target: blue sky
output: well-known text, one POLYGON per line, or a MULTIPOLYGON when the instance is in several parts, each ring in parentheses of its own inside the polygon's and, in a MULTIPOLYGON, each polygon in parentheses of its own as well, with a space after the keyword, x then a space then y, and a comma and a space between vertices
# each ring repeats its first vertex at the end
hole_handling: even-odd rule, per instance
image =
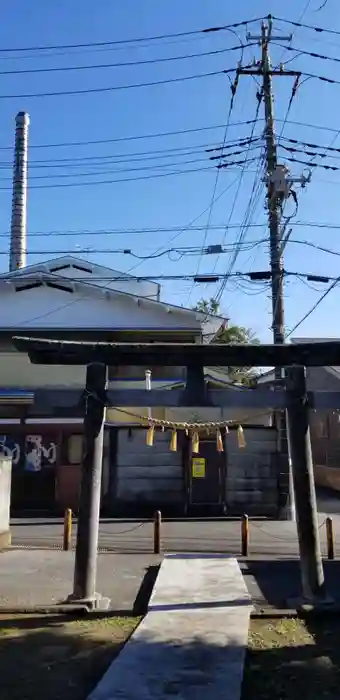
MULTIPOLYGON (((206 231, 186 229, 172 241, 175 234, 166 232, 113 235, 35 236, 36 232, 185 227, 210 206, 216 176, 215 171, 208 169, 204 147, 222 143, 223 128, 156 138, 142 138, 103 144, 38 148, 38 145, 125 138, 223 125, 227 120, 231 91, 227 77, 222 75, 150 87, 71 96, 1 99, 5 95, 75 90, 149 82, 233 68, 240 57, 239 50, 184 60, 145 65, 71 72, 1 76, 0 140, 2 172, 0 180, 0 251, 8 250, 11 203, 11 164, 15 114, 22 109, 30 113, 30 183, 28 219, 30 262, 56 256, 58 250, 131 248, 137 255, 146 255, 161 247, 202 246, 206 231), (79 183, 133 178, 180 169, 196 170, 185 174, 126 182, 70 187, 45 187, 41 185, 76 182, 77 177, 61 177, 77 170, 60 159, 87 158, 113 156, 117 159, 97 167, 99 175, 79 176, 79 183), (200 152, 186 157, 146 160, 136 154, 175 148, 200 152), (50 159, 59 159, 59 168, 51 167, 50 159), (198 162, 180 165, 183 160, 198 162), (46 256, 36 254, 44 249, 46 256)), ((182 32, 247 20, 270 13, 298 21, 308 0, 263 0, 234 3, 223 0, 123 0, 81 0, 50 2, 19 0, 14 5, 3 7, 0 29, 0 47, 7 48, 111 41, 182 32)), ((238 42, 233 33, 221 32, 187 38, 94 50, 15 53, 1 53, 1 71, 138 61, 207 52, 235 46, 238 42)), ((311 79, 298 88, 284 131, 286 137, 324 145, 340 146, 336 132, 294 125, 293 120, 339 130, 340 85, 330 85, 311 79)), ((340 252, 339 231, 298 225, 297 221, 340 224, 339 208, 340 174, 317 168, 308 187, 299 194, 299 210, 292 222, 292 240, 308 241, 340 252)), ((264 340, 270 340, 270 291, 248 284, 244 289, 228 283, 220 307, 235 322, 251 327, 264 340)), ((235 198, 241 169, 220 173, 216 194, 230 188, 213 206, 210 225, 241 224, 254 184, 258 162, 253 162, 244 173, 236 202, 235 198)), ((285 269, 331 276, 339 276, 338 257, 292 242, 286 248, 285 269)), ((232 124, 255 118, 257 84, 249 77, 241 77, 226 139, 232 141, 250 136, 251 126, 232 124)), ((309 287, 297 278, 286 284, 286 325, 289 330, 317 300, 326 286, 309 287)), ((338 57, 340 37, 314 33, 278 22, 273 26, 278 34, 294 31, 293 47, 338 57)), ((334 336, 339 297, 337 288, 303 324, 296 335, 334 336)), ((172 260, 166 256, 139 264, 137 274, 196 274, 199 257, 172 260)), ((203 296, 213 296, 217 288, 177 281, 165 283, 162 297, 177 304, 193 304, 203 296)), ((338 0, 331 0, 318 12, 322 0, 311 0, 303 18, 304 23, 340 30, 340 5, 338 0)), ((338 64, 301 55, 289 64, 293 69, 338 78, 338 64)), ((268 243, 239 254, 233 270, 268 269, 268 243)), ((279 121, 285 117, 293 81, 287 77, 275 79, 275 114, 279 121)), ((246 241, 251 243, 267 236, 263 195, 257 197, 251 221, 264 226, 247 230, 246 241)), ((94 254, 83 256, 122 271, 132 268, 138 262, 121 254, 94 254)), ((207 230, 206 244, 235 242, 239 227, 207 230)), ((199 272, 227 271, 231 256, 203 256, 199 272)), ((260 55, 257 46, 245 50, 244 63, 260 55)), ((82 173, 95 171, 94 166, 87 160, 76 169, 82 173)), ((277 64, 284 50, 272 45, 272 60, 277 64)), ((303 165, 290 164, 292 174, 300 176, 303 165)), ((8 259, 1 254, 2 271, 7 269, 8 259)), ((324 162, 340 166, 340 161, 327 157, 324 162)), ((207 212, 195 223, 206 226, 207 212)), ((257 123, 254 134, 260 134, 264 122, 257 123)), ((246 34, 242 28, 237 30, 243 42, 246 34)), ((293 204, 288 204, 287 214, 294 212, 293 204)), ((258 33, 259 23, 248 28, 258 33)), ((286 52, 284 59, 291 59, 295 54, 286 52)))

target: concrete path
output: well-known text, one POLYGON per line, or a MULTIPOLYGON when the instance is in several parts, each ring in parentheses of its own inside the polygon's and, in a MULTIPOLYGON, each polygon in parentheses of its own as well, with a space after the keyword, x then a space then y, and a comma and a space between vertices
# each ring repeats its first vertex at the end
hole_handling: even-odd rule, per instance
MULTIPOLYGON (((68 596, 72 591, 74 570, 74 552, 65 552, 49 550, 8 550, 0 554, 0 606, 14 607, 21 606, 25 607, 51 605, 65 601, 68 596)), ((150 566, 157 566, 160 561, 160 557, 141 555, 102 554, 98 558, 98 565, 97 588, 98 592, 110 598, 112 610, 130 611, 134 608, 137 597, 146 598, 140 595, 142 583, 146 581, 146 575, 150 566)))
POLYGON ((174 555, 164 558, 149 605, 148 613, 119 656, 112 664, 99 684, 90 696, 89 700, 172 700, 223 700, 240 700, 241 687, 250 613, 253 606, 236 559, 224 557, 174 555))

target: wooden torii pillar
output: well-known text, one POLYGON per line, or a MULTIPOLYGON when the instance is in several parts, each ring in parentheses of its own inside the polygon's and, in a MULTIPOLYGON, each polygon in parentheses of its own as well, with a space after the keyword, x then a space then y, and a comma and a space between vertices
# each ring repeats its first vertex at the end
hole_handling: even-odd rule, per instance
POLYGON ((287 369, 287 409, 290 456, 292 463, 292 467, 300 557, 302 587, 303 597, 308 601, 323 601, 326 597, 324 573, 323 568, 318 524, 314 474, 310 434, 308 397, 306 383, 306 371, 304 366, 294 366, 287 369))

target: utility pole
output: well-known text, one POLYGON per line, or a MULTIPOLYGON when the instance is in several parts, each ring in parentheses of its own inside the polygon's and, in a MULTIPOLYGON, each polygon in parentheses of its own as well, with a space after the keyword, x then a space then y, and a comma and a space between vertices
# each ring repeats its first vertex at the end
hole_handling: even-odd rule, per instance
MULTIPOLYGON (((294 76, 297 80, 300 74, 295 71, 285 71, 282 65, 279 70, 272 70, 271 62, 269 54, 269 45, 271 40, 290 41, 292 35, 275 37, 272 32, 272 19, 269 15, 267 25, 263 22, 261 28, 261 35, 247 35, 247 40, 258 40, 261 47, 261 62, 253 68, 238 70, 241 74, 262 76, 262 96, 264 104, 265 118, 266 163, 267 167, 266 181, 267 189, 268 216, 270 240, 270 253, 272 304, 272 320, 273 340, 275 344, 285 344, 284 330, 283 263, 281 233, 281 216, 283 199, 280 187, 280 178, 283 172, 277 161, 277 149, 275 136, 272 79, 272 75, 287 76, 294 76)), ((281 461, 279 479, 279 492, 282 502, 278 504, 279 517, 283 519, 295 520, 294 493, 292 486, 292 478, 287 438, 286 418, 284 413, 276 413, 275 418, 279 440, 279 452, 281 461)), ((275 388, 281 390, 284 376, 283 368, 275 367, 275 388)))
MULTIPOLYGON (((261 43, 262 49, 263 93, 266 127, 265 133, 268 180, 267 184, 268 194, 268 205, 270 240, 270 259, 272 275, 272 327, 274 344, 284 344, 284 312, 283 289, 283 261, 280 249, 280 218, 277 199, 271 176, 275 173, 277 165, 277 153, 274 128, 273 97, 272 88, 271 65, 269 55, 269 45, 272 35, 271 21, 267 28, 263 22, 262 27, 261 43)), ((281 379, 281 368, 275 368, 275 379, 281 379)))
MULTIPOLYGON (((277 391, 285 384, 289 398, 289 407, 287 413, 276 414, 276 424, 278 428, 280 453, 285 480, 285 506, 280 513, 288 519, 295 519, 295 499, 297 507, 297 527, 299 544, 303 594, 305 598, 321 601, 325 595, 325 589, 319 535, 317 524, 317 511, 308 416, 308 405, 304 367, 298 367, 288 370, 278 367, 275 371, 275 382, 274 387, 277 391)), ((272 295, 272 324, 274 344, 284 344, 283 261, 283 250, 285 244, 282 240, 281 222, 283 205, 291 193, 292 182, 298 182, 303 186, 310 180, 310 176, 297 178, 290 177, 288 169, 277 161, 277 148, 275 136, 272 84, 272 76, 290 76, 295 77, 291 100, 295 94, 301 72, 286 70, 282 64, 278 69, 272 69, 269 53, 270 40, 291 41, 291 36, 274 37, 272 31, 272 19, 269 14, 268 24, 262 23, 260 36, 247 35, 247 39, 259 41, 262 53, 261 62, 250 69, 239 69, 239 73, 261 76, 266 125, 265 130, 267 170, 265 181, 267 185, 269 232, 270 236, 270 256, 272 295)))

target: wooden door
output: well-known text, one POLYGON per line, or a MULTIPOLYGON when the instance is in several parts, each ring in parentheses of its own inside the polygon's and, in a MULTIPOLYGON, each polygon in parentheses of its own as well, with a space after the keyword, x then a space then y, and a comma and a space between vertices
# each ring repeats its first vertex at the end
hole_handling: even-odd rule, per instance
POLYGON ((225 501, 225 453, 218 453, 216 450, 216 439, 206 440, 200 440, 200 449, 199 454, 192 454, 191 449, 189 452, 189 500, 191 505, 223 505, 225 501))

